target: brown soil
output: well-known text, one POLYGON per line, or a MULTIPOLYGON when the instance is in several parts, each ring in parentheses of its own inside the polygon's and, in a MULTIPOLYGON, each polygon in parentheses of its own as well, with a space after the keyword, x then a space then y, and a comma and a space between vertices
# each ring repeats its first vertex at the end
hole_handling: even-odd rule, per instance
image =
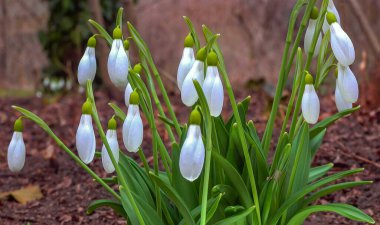
MULTIPOLYGON (((6 160, 6 151, 11 135, 13 121, 19 116, 9 107, 13 104, 19 105, 29 109, 42 117, 70 148, 74 148, 75 134, 80 115, 80 106, 84 99, 82 95, 69 95, 59 99, 53 103, 47 104, 41 99, 36 98, 28 99, 0 100, 0 117, 1 129, 0 144, 4 147, 0 154, 0 192, 15 190, 29 184, 40 185, 43 195, 42 199, 22 205, 11 199, 0 201, 0 224, 25 224, 29 222, 33 224, 124 224, 123 220, 114 214, 111 210, 104 208, 97 210, 93 215, 86 215, 86 207, 94 199, 110 197, 86 172, 75 164, 65 152, 61 151, 49 137, 36 125, 26 121, 24 136, 27 147, 27 155, 26 164, 22 172, 15 174, 8 171, 6 160)), ((363 109, 352 116, 342 119, 330 128, 323 144, 320 149, 314 162, 315 166, 331 162, 335 163, 334 172, 353 168, 364 167, 366 171, 348 179, 353 180, 373 180, 375 184, 343 191, 328 196, 319 202, 323 203, 332 202, 345 202, 357 206, 373 217, 376 221, 380 221, 380 109, 372 111, 363 109)), ((253 93, 249 118, 253 118, 260 132, 264 129, 267 113, 266 107, 263 103, 266 96, 260 92, 253 93)), ((334 214, 317 214, 310 217, 308 224, 361 224, 346 220, 334 214)), ((107 106, 108 98, 100 93, 96 93, 98 109, 103 122, 112 115, 112 110, 107 106)), ((331 98, 325 97, 322 101, 322 117, 326 117, 336 111, 331 98)), ((187 109, 177 102, 179 98, 171 95, 171 99, 176 99, 175 109, 182 122, 186 121, 187 109)), ((99 158, 90 165, 100 176, 105 176, 99 158)), ((145 149, 149 149, 150 138, 146 137, 144 145, 145 149)), ((242 99, 242 93, 237 99, 242 99)), ((120 101, 118 105, 124 105, 120 101)))

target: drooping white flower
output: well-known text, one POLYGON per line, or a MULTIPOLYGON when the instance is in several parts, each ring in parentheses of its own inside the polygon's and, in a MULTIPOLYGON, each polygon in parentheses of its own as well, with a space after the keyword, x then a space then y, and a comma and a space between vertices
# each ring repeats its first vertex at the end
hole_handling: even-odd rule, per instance
MULTIPOLYGON (((304 48, 306 55, 309 52, 312 42, 316 27, 317 20, 319 12, 317 7, 314 7, 311 13, 309 22, 308 26, 306 30, 304 41, 304 48)), ((320 32, 318 38, 314 52, 313 57, 316 57, 319 53, 322 40, 322 36, 320 32)))
POLYGON ((82 109, 82 114, 76 135, 76 146, 79 156, 81 159, 85 164, 89 164, 93 160, 95 153, 96 141, 93 127, 92 123, 91 110, 92 112, 91 106, 92 108, 91 104, 89 100, 88 100, 83 104, 82 109))
MULTIPOLYGON (((329 3, 327 8, 327 12, 329 12, 333 13, 336 17, 337 22, 340 24, 341 22, 339 14, 336 7, 335 6, 332 0, 329 0, 329 3)), ((330 26, 327 20, 326 15, 325 18, 322 29, 325 34, 328 30, 329 30, 330 26)))
POLYGON ((350 66, 344 66, 340 64, 338 64, 338 71, 337 86, 339 89, 340 93, 346 102, 353 103, 357 101, 359 94, 358 82, 357 81, 355 76, 349 67, 350 66))
POLYGON ((185 39, 184 44, 184 48, 181 60, 180 61, 177 72, 177 84, 180 91, 182 90, 182 86, 185 78, 186 76, 189 72, 193 65, 195 60, 193 46, 194 42, 192 36, 189 34, 185 39))
POLYGON ((335 101, 337 108, 339 112, 343 111, 347 109, 351 109, 352 107, 352 103, 346 101, 341 94, 338 85, 336 85, 335 92, 335 101))
POLYGON ((113 34, 114 39, 112 43, 111 50, 109 54, 107 67, 109 75, 111 80, 114 85, 120 88, 125 88, 128 83, 128 72, 130 64, 127 52, 125 49, 129 47, 129 43, 127 39, 123 44, 122 37, 122 33, 120 28, 115 28, 113 34))
POLYGON ((8 152, 7 156, 8 166, 11 172, 17 172, 21 171, 25 163, 25 157, 26 155, 25 150, 25 146, 22 133, 23 129, 21 118, 20 118, 15 121, 14 128, 14 134, 13 132, 12 138, 8 147, 8 152))
POLYGON ((183 82, 181 92, 181 97, 182 101, 185 105, 190 107, 191 106, 195 104, 195 103, 198 99, 198 95, 195 88, 193 81, 193 80, 197 80, 201 86, 202 84, 203 86, 204 78, 204 62, 206 58, 206 52, 205 48, 202 48, 198 51, 196 59, 189 72, 186 76, 183 82))
MULTIPOLYGON (((126 106, 130 106, 129 105, 130 96, 133 91, 132 87, 129 82, 128 85, 126 87, 124 95, 124 98, 126 106)), ((142 68, 140 64, 136 64, 133 69, 135 73, 139 76, 140 72, 141 74, 142 68)))
MULTIPOLYGON (((108 125, 108 129, 106 133, 106 138, 112 152, 112 154, 117 164, 119 161, 119 145, 117 137, 116 125, 116 121, 113 117, 109 121, 108 125)), ((103 167, 107 173, 111 173, 114 172, 115 168, 112 162, 110 155, 109 155, 105 145, 103 143, 102 150, 102 161, 103 167)))
POLYGON ((315 90, 313 83, 313 79, 311 75, 307 74, 305 78, 305 89, 302 98, 302 114, 306 122, 310 124, 315 124, 318 120, 319 115, 320 111, 320 104, 319 99, 315 90))
POLYGON ((205 155, 205 149, 201 133, 200 124, 201 120, 201 116, 197 109, 194 109, 190 116, 190 125, 188 129, 186 138, 181 148, 179 164, 180 171, 183 177, 191 182, 197 179, 200 175, 202 171, 204 163, 205 155))
POLYGON ((122 135, 123 133, 123 141, 126 148, 129 152, 136 152, 138 151, 143 139, 143 125, 139 110, 139 96, 137 92, 133 91, 130 96, 129 106, 128 108, 128 112, 123 124, 122 135))
POLYGON ((355 58, 355 50, 352 42, 348 35, 346 34, 342 28, 338 22, 337 24, 334 14, 330 13, 327 14, 327 19, 330 24, 331 24, 330 28, 331 42, 331 47, 334 54, 339 63, 345 66, 349 66, 350 65, 354 62, 355 58))
POLYGON ((206 77, 203 84, 202 88, 204 93, 210 110, 210 114, 215 117, 219 116, 221 113, 223 107, 224 95, 223 91, 223 87, 219 74, 217 66, 217 56, 214 52, 210 52, 207 58, 207 62, 208 66, 206 72, 206 77))
POLYGON ((94 37, 89 38, 89 39, 87 43, 87 47, 84 54, 81 59, 79 63, 78 70, 78 81, 80 85, 85 86, 87 81, 88 80, 89 80, 93 81, 95 77, 97 67, 96 60, 95 52, 96 40, 94 37))

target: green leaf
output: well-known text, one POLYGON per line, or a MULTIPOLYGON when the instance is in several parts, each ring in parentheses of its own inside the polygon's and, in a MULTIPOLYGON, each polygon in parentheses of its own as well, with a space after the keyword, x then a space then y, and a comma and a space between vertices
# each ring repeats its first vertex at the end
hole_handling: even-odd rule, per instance
POLYGON ((364 185, 368 185, 374 183, 371 181, 356 181, 354 182, 346 182, 332 185, 319 190, 311 195, 306 199, 303 202, 305 207, 306 206, 312 203, 318 199, 322 197, 340 190, 351 188, 358 186, 364 185))
POLYGON ((91 214, 96 210, 101 207, 109 207, 113 209, 117 214, 122 216, 127 219, 127 215, 121 203, 117 201, 113 200, 103 199, 99 199, 101 200, 96 200, 92 201, 88 207, 86 212, 87 214, 91 214))
POLYGON ((326 133, 327 129, 324 129, 322 130, 312 138, 311 137, 310 143, 310 147, 311 157, 313 158, 317 152, 319 148, 323 141, 323 139, 326 133))
POLYGON ((253 211, 255 208, 255 206, 252 206, 241 212, 235 215, 219 221, 213 224, 216 225, 230 225, 243 219, 253 212, 253 211))
POLYGON ((115 115, 122 121, 124 121, 126 117, 126 114, 114 103, 108 103, 110 107, 114 110, 115 115))
POLYGON ((324 129, 325 129, 333 123, 339 119, 352 113, 360 109, 360 106, 358 106, 353 108, 345 110, 334 115, 323 120, 319 122, 314 126, 310 129, 310 138, 312 138, 316 136, 318 134, 324 129))
POLYGON ((168 196, 174 203, 177 207, 179 211, 184 218, 186 222, 186 224, 191 225, 195 225, 195 223, 190 213, 190 212, 183 199, 174 188, 164 181, 158 176, 151 172, 149 174, 152 179, 168 196))
POLYGON ((353 206, 345 204, 335 203, 334 204, 330 204, 311 206, 306 208, 291 218, 291 220, 286 224, 291 225, 301 225, 308 216, 313 213, 320 212, 334 212, 349 219, 356 221, 370 223, 370 224, 374 224, 375 222, 372 218, 357 208, 353 206))
POLYGON ((196 53, 200 48, 200 43, 199 38, 194 27, 192 22, 191 21, 188 17, 185 16, 183 17, 185 21, 188 26, 188 28, 194 41, 196 53))
POLYGON ((123 14, 123 9, 121 6, 118 10, 116 20, 116 26, 117 26, 122 30, 123 14))
POLYGON ((358 169, 354 169, 337 173, 330 176, 324 178, 314 183, 308 185, 302 188, 302 189, 295 193, 286 200, 283 203, 273 216, 272 216, 270 221, 269 221, 268 225, 273 225, 277 224, 278 221, 286 210, 287 210, 293 205, 305 196, 311 192, 319 188, 324 185, 337 180, 362 171, 364 170, 360 168, 358 169))
POLYGON ((309 183, 323 176, 332 168, 333 168, 333 163, 328 163, 328 164, 316 167, 310 169, 308 180, 308 184, 309 183))
POLYGON ((112 45, 113 39, 103 27, 99 24, 93 20, 91 19, 88 20, 88 21, 102 36, 107 42, 110 46, 112 45))
POLYGON ((229 162, 213 150, 212 154, 214 161, 215 159, 216 164, 224 170, 226 175, 230 181, 231 185, 235 188, 238 194, 243 205, 247 208, 248 208, 253 205, 253 202, 244 181, 238 171, 232 166, 230 162, 229 162))

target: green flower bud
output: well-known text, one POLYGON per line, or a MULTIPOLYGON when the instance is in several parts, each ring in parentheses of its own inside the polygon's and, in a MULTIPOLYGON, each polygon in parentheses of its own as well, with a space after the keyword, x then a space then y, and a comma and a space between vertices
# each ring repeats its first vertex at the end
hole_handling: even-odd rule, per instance
POLYGON ((130 46, 130 44, 128 40, 126 40, 128 39, 124 40, 123 45, 125 50, 129 50, 130 46))
POLYGON ((140 63, 136 64, 135 64, 133 68, 133 71, 138 74, 140 74, 142 70, 142 67, 140 63))
POLYGON ((217 66, 218 60, 218 58, 215 52, 211 51, 208 55, 207 58, 207 62, 208 66, 217 66))
POLYGON ((319 9, 315 6, 314 6, 311 12, 310 17, 310 18, 314 20, 318 18, 319 13, 319 9))
POLYGON ((114 118, 113 116, 108 122, 108 129, 112 130, 116 130, 117 126, 117 122, 114 118))
POLYGON ((113 31, 113 39, 122 39, 122 32, 120 28, 118 27, 116 27, 113 31))
POLYGON ((330 12, 327 12, 326 17, 326 19, 329 25, 330 25, 335 22, 337 22, 336 15, 335 17, 334 13, 330 12))
POLYGON ((96 44, 96 38, 93 36, 89 38, 87 44, 88 47, 92 47, 95 48, 96 44))
POLYGON ((200 112, 199 113, 198 109, 195 109, 191 112, 189 120, 189 124, 196 125, 200 125, 201 123, 202 118, 200 112))
POLYGON ((196 55, 196 59, 200 61, 205 61, 205 60, 207 56, 206 50, 204 46, 203 48, 199 49, 199 50, 196 55))
POLYGON ((138 105, 139 103, 139 95, 136 90, 134 91, 130 94, 130 98, 129 103, 133 105, 138 105))
POLYGON ((311 74, 309 73, 307 73, 305 77, 305 83, 308 84, 313 84, 313 78, 311 74))
POLYGON ((190 33, 186 36, 186 37, 184 41, 184 47, 193 47, 194 43, 194 41, 190 33))
POLYGON ((85 100, 87 101, 82 105, 82 114, 86 114, 91 115, 92 113, 92 105, 89 99, 85 100))
POLYGON ((23 127, 22 118, 20 117, 15 121, 14 126, 14 131, 18 132, 22 132, 23 131, 23 127))

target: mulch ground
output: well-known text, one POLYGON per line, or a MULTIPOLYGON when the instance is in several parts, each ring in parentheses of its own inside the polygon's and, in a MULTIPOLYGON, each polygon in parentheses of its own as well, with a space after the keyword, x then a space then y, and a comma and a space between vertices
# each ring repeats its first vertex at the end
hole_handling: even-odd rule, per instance
MULTIPOLYGON (((40 186, 43 194, 42 199, 22 205, 12 199, 0 200, 0 224, 50 224, 124 224, 124 221, 110 210, 105 208, 100 209, 91 215, 86 215, 86 207, 92 200, 110 197, 84 170, 77 166, 69 156, 57 147, 51 138, 36 125, 28 121, 24 123, 24 138, 27 148, 27 157, 25 166, 21 173, 15 174, 9 172, 6 161, 7 147, 11 137, 13 122, 19 114, 11 109, 10 105, 20 105, 34 112, 43 118, 69 148, 75 149, 75 134, 81 113, 81 105, 84 100, 84 96, 77 94, 64 96, 49 104, 44 100, 39 98, 23 99, 0 99, 0 121, 1 127, 0 144, 3 148, 0 152, 0 192, 12 191, 31 184, 40 186)), ((350 117, 344 118, 329 128, 328 133, 314 161, 315 166, 333 162, 335 166, 333 172, 355 168, 366 168, 363 172, 347 180, 373 180, 373 184, 343 191, 325 197, 319 203, 336 202, 342 202, 352 204, 362 209, 378 222, 380 221, 380 110, 368 110, 364 108, 350 117)), ((265 99, 270 99, 261 92, 250 93, 252 97, 249 119, 253 119, 259 131, 263 131, 268 112, 265 99)), ((334 214, 314 214, 307 223, 311 225, 342 224, 362 224, 346 220, 334 214)), ((112 115, 112 111, 107 105, 110 99, 101 92, 97 92, 96 96, 99 113, 105 127, 107 121, 112 115)), ((336 112, 332 97, 323 97, 322 102, 322 112, 321 117, 326 117, 336 112)), ((176 112, 182 122, 186 121, 189 110, 181 105, 178 96, 171 93, 176 112)), ((106 176, 102 168, 100 159, 96 159, 89 166, 102 176, 106 176)), ((148 150, 150 146, 150 134, 145 134, 143 147, 148 150)), ((237 98, 241 99, 245 96, 240 93, 237 98)), ((124 105, 122 100, 118 100, 119 105, 124 105)), ((225 111, 232 110, 227 106, 225 111)), ((98 149, 102 145, 98 142, 98 149)))

